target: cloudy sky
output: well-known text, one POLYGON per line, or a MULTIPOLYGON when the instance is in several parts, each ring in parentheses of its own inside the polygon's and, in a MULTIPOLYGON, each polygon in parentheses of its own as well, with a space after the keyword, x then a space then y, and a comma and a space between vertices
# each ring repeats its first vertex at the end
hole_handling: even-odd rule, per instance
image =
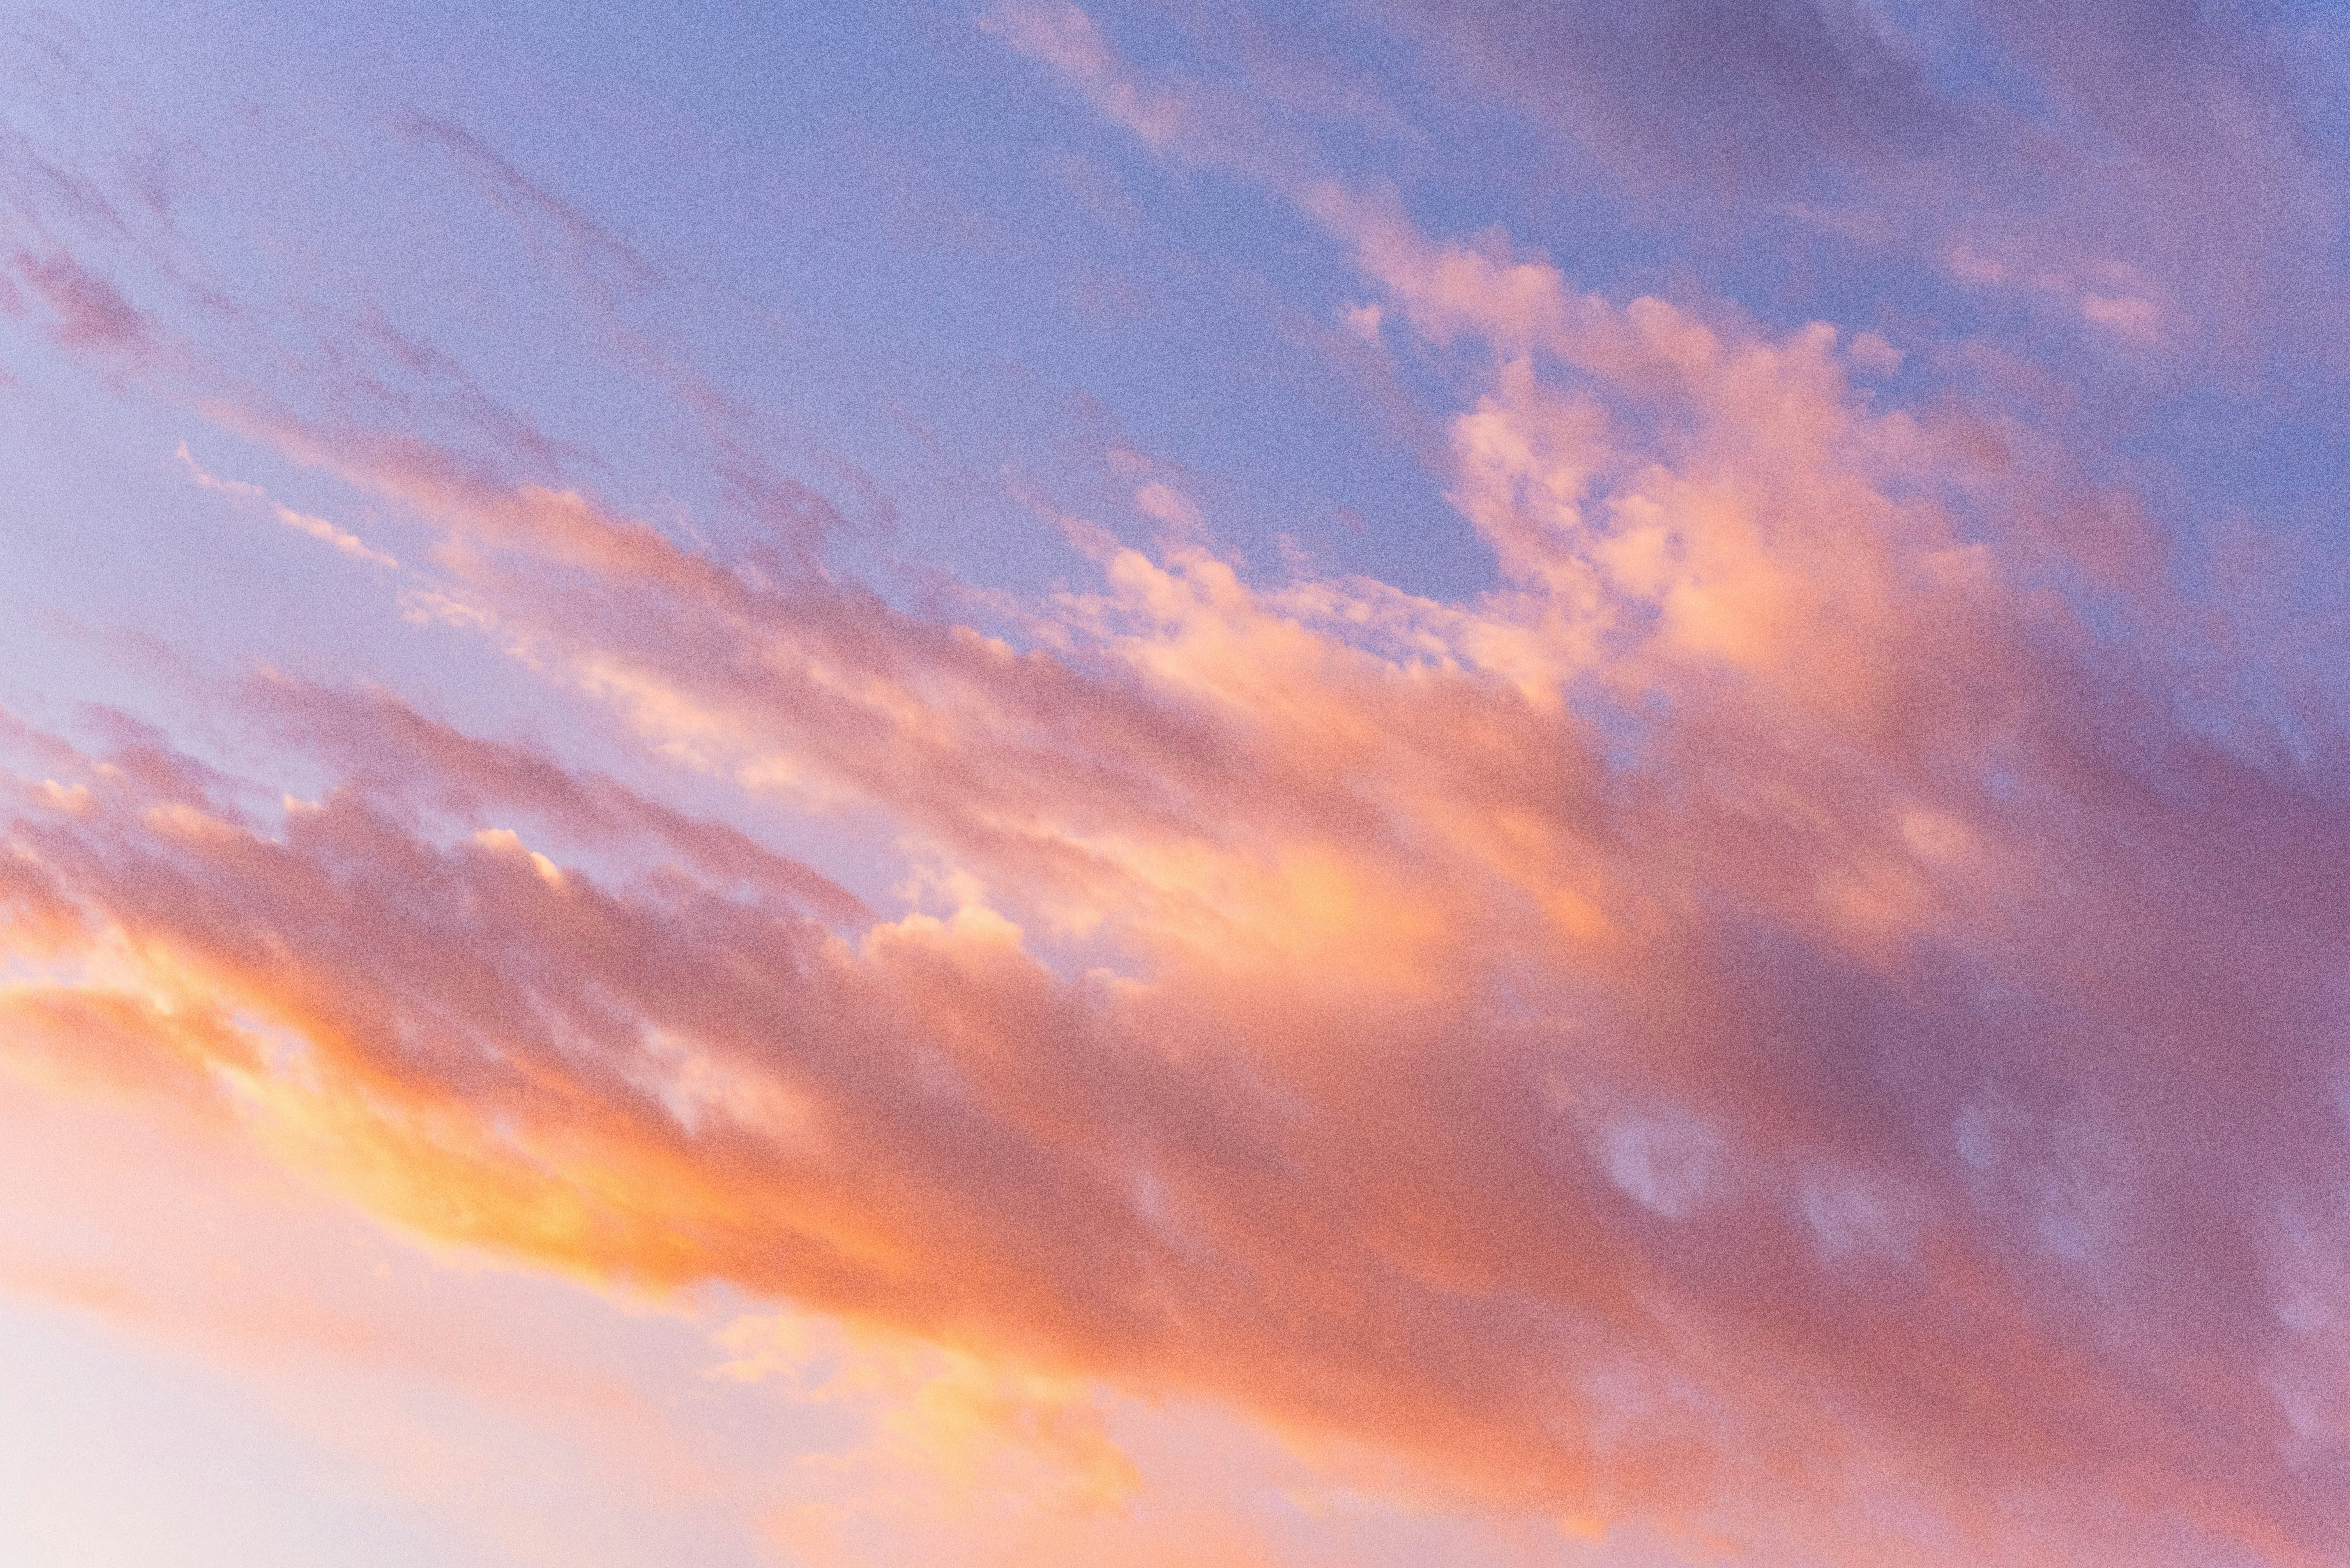
POLYGON ((1516 1568, 2316 1568, 2350 1559, 2350 11, 2315 0, 947 0, 834 5, 86 0, 0 15, 0 1558, 26 1568, 1497 1564, 1516 1568))

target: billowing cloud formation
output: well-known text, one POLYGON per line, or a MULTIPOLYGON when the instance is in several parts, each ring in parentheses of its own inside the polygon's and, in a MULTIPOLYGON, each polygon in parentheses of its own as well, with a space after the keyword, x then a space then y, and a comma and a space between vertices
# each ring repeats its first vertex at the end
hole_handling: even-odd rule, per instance
MULTIPOLYGON (((2331 1563, 2349 1549, 2343 1220, 2350 1139, 2339 955, 2350 932, 2350 748, 2323 703, 2243 660, 2168 581, 2159 539, 2125 496, 2089 489, 2022 424, 1957 405, 1901 409, 1853 384, 1898 362, 1885 339, 1758 326, 1726 307, 1595 295, 1503 238, 1430 239, 1392 194, 1241 148, 1185 91, 1131 73, 1086 16, 1040 5, 988 24, 1166 155, 1239 170, 1279 192, 1347 252, 1387 322, 1470 384, 1449 424, 1451 499, 1500 565, 1490 592, 1442 601, 1359 576, 1251 581, 1173 472, 1129 452, 1120 465, 1153 546, 1060 515, 1096 581, 1018 603, 995 633, 905 607, 826 568, 823 506, 783 507, 781 537, 719 548, 412 434, 253 399, 221 416, 431 531, 434 576, 409 580, 413 613, 484 629, 672 757, 806 810, 872 812, 897 826, 955 907, 889 919, 751 838, 531 749, 464 736, 395 697, 265 677, 234 701, 337 783, 311 802, 218 771, 125 722, 91 753, 25 727, 0 892, 18 973, 0 994, 10 1058, 33 1073, 193 1099, 409 1226, 589 1275, 666 1287, 721 1280, 1029 1377, 1222 1402, 1386 1485, 1599 1529, 1638 1520, 1701 1549, 1826 1562, 2331 1563)), ((1804 73, 1846 80, 1916 146, 1947 134, 1857 13, 1752 8, 1804 73)), ((1022 1405, 1105 1475, 1123 1474, 1080 1412, 1022 1405)), ((546 213, 554 201, 470 140, 431 130, 546 213)), ((1817 94, 1818 136, 1865 140, 1817 94)))

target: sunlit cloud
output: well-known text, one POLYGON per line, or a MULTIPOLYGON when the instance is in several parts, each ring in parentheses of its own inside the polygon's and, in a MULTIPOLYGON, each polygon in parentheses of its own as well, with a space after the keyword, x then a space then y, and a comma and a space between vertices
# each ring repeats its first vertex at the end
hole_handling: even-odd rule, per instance
MULTIPOLYGON (((629 317, 695 269, 455 118, 408 112, 394 140, 456 164, 572 278, 666 444, 558 442, 376 315, 312 311, 295 348, 261 316, 141 305, 79 260, 16 265, 24 320, 116 390, 208 419, 207 454, 144 452, 192 504, 267 518, 356 562, 386 639, 172 667, 171 708, 42 701, 0 732, 0 1063, 40 1101, 165 1124, 333 1215, 691 1331, 693 1390, 861 1426, 740 1520, 743 1550, 816 1562, 931 1561, 956 1530, 1026 1560, 1318 1560, 1347 1517, 1416 1516, 1533 1562, 2326 1563, 2350 1544, 2342 1241, 2350 1127, 2339 954, 2350 925, 2350 800, 2331 644, 2262 644, 2183 502, 2258 528, 2257 498, 2143 448, 2172 389, 2332 373, 2334 280, 2290 193, 2323 178, 2313 132, 2259 97, 2290 51, 2247 16, 2137 20, 2093 5, 2067 29, 1986 4, 1956 36, 1845 5, 1544 9, 1518 28, 1400 3, 1328 11, 1232 65, 1111 10, 1012 0, 951 24, 1070 140, 1250 208, 1282 255, 1329 258, 1308 318, 1407 386, 1436 439, 1424 503, 1483 553, 1465 589, 1319 555, 1200 459, 1107 421, 1057 470, 914 469, 948 504, 947 561, 906 558, 931 512, 722 385, 723 343, 629 317), (1600 277, 1530 197, 1509 223, 1462 224, 1437 185, 1463 104, 1661 203, 1717 200, 1760 224, 1869 194, 1887 226, 1809 223, 1826 244, 1895 254, 1897 310, 1781 309, 1735 276, 1600 277), (2035 148, 2053 186, 2090 190, 2086 132, 1964 85, 1986 37, 2127 151, 2130 174, 2079 211, 1994 189, 2035 148), (2170 205, 2203 194, 2257 241, 2313 327, 2294 344, 2170 205), (2133 110, 2085 61, 2116 46, 2197 94, 2174 124, 2133 110), (993 573, 1008 515, 1048 535, 1050 574, 993 573), (1279 1486, 1194 1474, 1221 1430, 1279 1486), (648 479, 681 450, 715 496, 690 507, 648 479), (1436 50, 1419 132, 1397 38, 1436 50), (1395 75, 1373 115, 1348 70, 1395 75), (467 687, 524 692, 487 722, 467 687)), ((192 1343, 298 1339, 514 1401, 585 1386, 652 1453, 701 1452, 626 1379, 560 1361, 499 1376, 361 1308, 227 1294, 188 1307, 192 1343)), ((5 1289, 114 1322, 170 1316, 154 1277, 0 1251, 5 1289)), ((161 248, 181 279, 234 274, 192 237, 161 248)), ((1303 471, 1322 461, 1304 422, 1270 443, 1303 471)), ((69 255, 20 202, 24 254, 69 255)))

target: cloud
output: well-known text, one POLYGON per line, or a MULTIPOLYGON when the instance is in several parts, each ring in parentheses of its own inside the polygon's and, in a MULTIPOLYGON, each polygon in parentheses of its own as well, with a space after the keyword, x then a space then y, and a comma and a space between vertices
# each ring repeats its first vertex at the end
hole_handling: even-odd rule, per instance
MULTIPOLYGON (((255 710, 346 768, 345 783, 268 826, 225 784, 154 748, 75 769, 71 812, 27 783, 9 861, 18 923, 81 968, 69 987, 11 991, 12 1040, 47 1072, 204 1084, 284 1156, 425 1232, 659 1290, 716 1278, 1038 1377, 1208 1397, 1435 1497, 1569 1518, 1737 1529, 1765 1501, 1818 1521, 1860 1488, 1992 1532, 2007 1561, 2137 1561, 2238 1550, 2316 1563, 2343 1539, 2324 1480, 2282 1457, 2342 1419, 2304 1370, 2321 1351, 2277 1315, 2276 1272, 2332 1256, 2280 1206, 2327 1206, 2343 1166, 2326 960, 2343 934, 2350 823, 2326 763, 2189 716, 2195 676, 2152 643, 2097 638, 2007 561, 2002 537, 1964 527, 1958 501, 2030 493, 2005 446, 1853 397, 1831 328, 1773 336, 1662 303, 1579 295, 1542 258, 1424 239, 1391 202, 1323 185, 1304 193, 1411 330, 1499 366, 1453 425, 1456 503, 1499 552, 1503 586, 1450 607, 1341 579, 1255 589, 1211 549, 1197 506, 1139 467, 1138 504, 1180 524, 1153 556, 1107 544, 1100 588, 1035 606, 1055 655, 914 617, 820 571, 754 574, 692 552, 585 493, 511 483, 413 441, 273 416, 252 426, 447 533, 454 575, 548 670, 610 701, 651 742, 787 799, 873 808, 1010 901, 836 929, 823 883, 546 757, 465 738, 393 702, 265 681, 255 710), (1107 941, 1117 971, 1057 973, 1026 925, 1107 941), (662 847, 640 870, 567 863, 564 842, 662 847), (2074 1531, 2080 1498, 2143 1513, 2150 1533, 2074 1531)), ((1850 1523, 1856 1561, 1890 1546, 1850 1523)))
POLYGON ((395 118, 396 128, 413 140, 442 148, 480 175, 498 202, 522 217, 550 227, 565 239, 576 261, 596 276, 599 268, 617 272, 620 282, 639 290, 662 282, 661 273, 636 248, 577 207, 523 173, 475 133, 442 117, 409 109, 395 118))
POLYGON ((762 846, 737 828, 685 816, 601 775, 570 771, 530 748, 481 742, 429 720, 387 692, 352 695, 272 673, 254 681, 245 691, 245 707, 304 745, 374 777, 429 783, 440 809, 474 820, 496 811, 521 811, 555 826, 574 843, 603 848, 641 844, 660 846, 714 881, 736 883, 791 900, 828 918, 847 920, 870 917, 863 904, 831 880, 762 846))
POLYGON ((1562 119, 1612 157, 1648 171, 1744 192, 1760 183, 1793 186, 1822 161, 1891 171, 1936 146, 1960 129, 1960 116, 1935 88, 1926 58, 1887 24, 1876 7, 1843 0, 1732 0, 1726 4, 1673 0, 1627 6, 1578 0, 1461 9, 1401 1, 1380 7, 1444 38, 1482 74, 1504 83, 1538 113, 1562 119))
POLYGON ((1737 0, 1731 4, 1511 4, 1467 7, 1374 0, 1363 7, 1453 67, 1446 77, 1552 130, 1558 153, 1600 174, 1657 222, 1700 211, 1717 230, 1736 210, 1791 212, 1880 257, 1889 246, 1927 256, 1987 234, 2030 261, 2007 269, 2054 277, 2123 266, 2148 280, 2135 303, 2070 296, 2079 319, 2147 348, 2157 340, 2141 317, 2167 298, 2190 308, 2163 327, 2163 347, 2195 348, 2231 366, 2301 358, 2340 370, 2349 314, 2332 265, 2330 183, 2338 155, 2315 130, 2332 88, 2304 30, 2274 7, 2100 0, 2055 9, 2008 0, 1896 7, 1834 0, 1737 0), (1704 192, 1702 206, 1669 197, 1704 192))
MULTIPOLYGON (((604 496, 312 406, 250 400, 224 417, 432 533, 443 573, 415 602, 482 625, 666 756, 790 805, 885 819, 945 904, 889 919, 747 836, 532 748, 466 734, 400 698, 265 675, 220 701, 276 746, 228 773, 121 725, 90 753, 17 725, 0 882, 5 1051, 43 1081, 184 1106, 417 1232, 646 1292, 727 1284, 937 1355, 906 1440, 953 1459, 1014 1433, 1087 1504, 1117 1505, 1132 1480, 1092 1391, 1216 1402, 1315 1455, 1333 1484, 1664 1538, 1748 1562, 2326 1563, 2350 1547, 2337 1479, 2314 1460, 2350 1438, 2338 1361, 2345 1128, 2338 953, 2350 931, 2350 817, 2340 727, 2285 707, 2162 582, 2126 494, 2089 507, 2032 430, 1962 406, 1901 406, 1847 382, 1901 364, 1882 337, 1760 326, 1723 304, 1597 294, 1504 234, 1432 238, 1391 189, 1322 175, 1180 79, 1143 79, 1074 7, 1011 5, 989 25, 1170 160, 1237 171, 1287 198, 1349 258, 1383 341, 1410 342, 1457 379, 1444 483, 1498 564, 1490 592, 1441 602, 1357 576, 1256 583, 1215 543, 1215 517, 1147 462, 1117 465, 1160 539, 1147 552, 1071 518, 1097 577, 1014 607, 995 635, 889 600, 821 559, 830 503, 739 464, 726 472, 790 537, 755 559, 690 545, 604 496), (274 772, 332 781, 302 800, 274 772)), ((1754 178, 1721 126, 1765 112, 1864 162, 1957 135, 1898 102, 1907 57, 1851 11, 1744 7, 1738 58, 1664 8, 1657 36, 1568 6, 1637 75, 1700 49, 1724 101, 1694 146, 1754 178)), ((2069 302, 2134 300, 2022 244, 1976 255, 1976 282, 2061 276, 2069 302)), ((748 1344, 738 1371, 789 1360, 790 1345, 748 1344)))
POLYGON ((259 485, 216 478, 195 462, 182 440, 176 448, 175 457, 199 486, 218 493, 265 506, 281 524, 329 545, 348 557, 383 567, 398 570, 400 563, 393 557, 368 545, 363 540, 327 520, 295 511, 274 502, 259 485))
POLYGON ((16 258, 16 271, 54 311, 53 335, 69 347, 126 350, 142 346, 148 337, 147 322, 108 277, 90 270, 72 255, 60 254, 43 259, 21 253, 16 258))

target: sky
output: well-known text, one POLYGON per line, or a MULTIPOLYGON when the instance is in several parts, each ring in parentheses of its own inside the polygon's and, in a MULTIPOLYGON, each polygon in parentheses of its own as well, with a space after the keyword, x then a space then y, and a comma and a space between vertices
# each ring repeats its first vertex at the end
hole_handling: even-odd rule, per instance
POLYGON ((2350 12, 2330 0, 894 0, 862 5, 82 1, 0 11, 0 1561, 38 1568, 592 1564, 1625 1568, 2316 1568, 2350 1559, 2350 12))

